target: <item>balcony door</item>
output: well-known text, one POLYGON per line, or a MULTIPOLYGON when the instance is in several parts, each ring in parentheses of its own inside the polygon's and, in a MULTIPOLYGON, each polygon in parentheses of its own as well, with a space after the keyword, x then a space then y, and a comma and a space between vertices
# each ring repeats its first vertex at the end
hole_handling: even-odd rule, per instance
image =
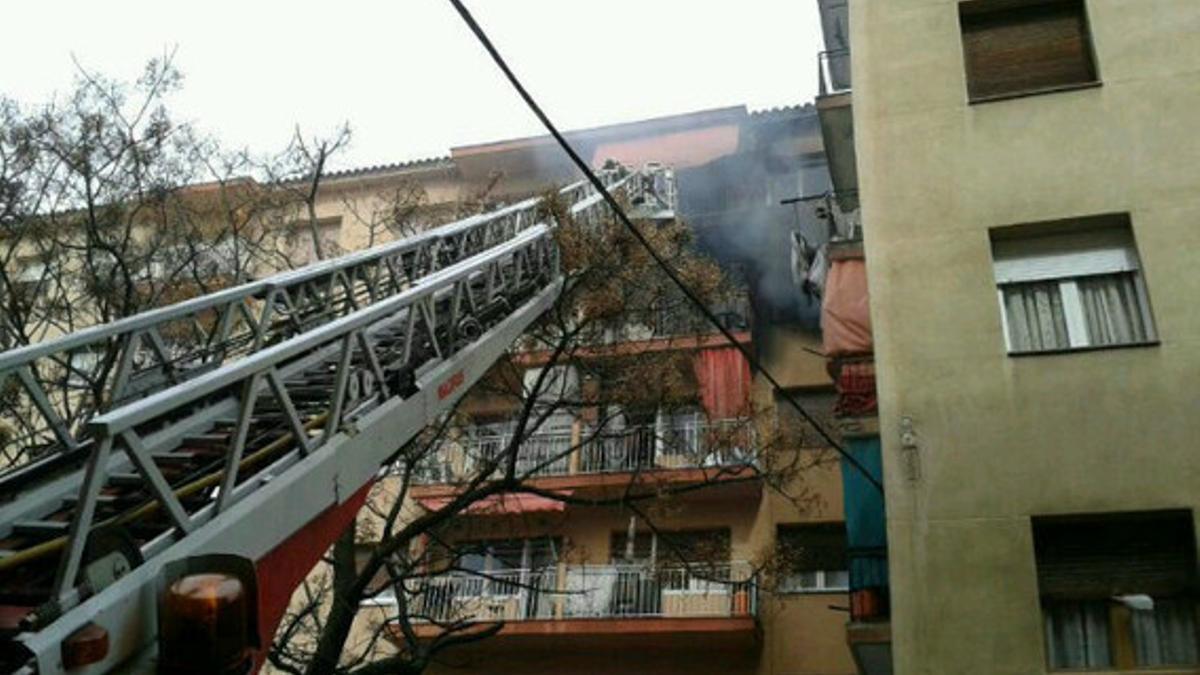
POLYGON ((615 615, 684 615, 707 613, 711 604, 714 612, 725 607, 722 598, 729 595, 730 551, 730 534, 728 529, 712 529, 663 533, 637 532, 617 532, 611 538, 611 554, 614 571, 610 611, 615 615), (706 599, 685 599, 685 595, 702 596, 706 599))
POLYGON ((465 573, 459 593, 466 601, 477 597, 499 619, 520 619, 549 618, 553 612, 553 599, 556 588, 557 568, 562 539, 556 537, 477 541, 460 544, 459 549, 466 552, 460 557, 459 566, 465 573))

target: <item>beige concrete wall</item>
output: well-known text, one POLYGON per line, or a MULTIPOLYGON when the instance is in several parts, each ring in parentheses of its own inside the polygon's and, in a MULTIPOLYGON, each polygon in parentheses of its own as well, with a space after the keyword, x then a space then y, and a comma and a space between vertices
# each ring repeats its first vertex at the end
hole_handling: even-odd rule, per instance
POLYGON ((889 522, 896 673, 1037 673, 1045 670, 1029 515, 1198 506, 1200 465, 1194 458, 1200 360, 1200 313, 1193 307, 1200 288, 1193 255, 1200 244, 1200 6, 1195 0, 1087 0, 1102 87, 968 106, 956 0, 851 0, 855 117, 877 361, 889 522), (988 229, 995 226, 1111 212, 1129 212, 1162 345, 1154 347, 1018 358, 1007 356, 992 273, 988 229), (918 441, 916 473, 902 465, 897 428, 901 416, 912 416, 918 441))
POLYGON ((770 597, 761 609, 765 638, 759 675, 851 675, 857 672, 846 647, 845 624, 848 614, 830 607, 848 607, 849 601, 845 593, 813 593, 770 597))
POLYGON ((363 249, 397 239, 395 234, 380 226, 380 212, 389 206, 398 188, 409 187, 422 190, 425 215, 419 219, 418 229, 439 225, 453 219, 451 214, 454 206, 470 194, 470 186, 465 186, 457 177, 453 167, 432 166, 428 168, 405 170, 360 177, 330 178, 320 188, 316 209, 318 218, 324 221, 340 220, 337 239, 340 254, 363 249))
POLYGON ((822 356, 823 346, 821 336, 786 325, 773 325, 764 327, 764 335, 756 337, 759 343, 764 345, 761 356, 764 366, 768 368, 781 385, 787 388, 808 388, 831 387, 832 383, 826 367, 826 359, 822 356))

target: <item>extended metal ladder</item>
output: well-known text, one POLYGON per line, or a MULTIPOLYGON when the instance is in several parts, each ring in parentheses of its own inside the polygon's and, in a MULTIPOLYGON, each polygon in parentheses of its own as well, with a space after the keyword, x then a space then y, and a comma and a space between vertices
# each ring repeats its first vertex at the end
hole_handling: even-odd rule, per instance
MULTIPOLYGON (((345 502, 367 485, 400 447, 451 406, 557 298, 563 281, 551 224, 538 221, 541 199, 532 199, 486 214, 463 219, 414 237, 0 354, 0 393, 7 391, 24 405, 26 433, 2 449, 9 465, 0 469, 0 667, 43 675, 65 672, 59 652, 64 639, 91 621, 113 637, 105 660, 74 672, 105 673, 154 642, 157 580, 164 563, 206 553, 233 553, 256 561, 332 506, 345 502), (91 365, 90 386, 69 386, 79 352, 109 355, 91 365)), ((660 217, 674 208, 671 171, 652 167, 635 173, 620 169, 602 173, 610 191, 660 217)), ((561 190, 577 221, 588 222, 604 214, 603 199, 585 182, 561 190)))

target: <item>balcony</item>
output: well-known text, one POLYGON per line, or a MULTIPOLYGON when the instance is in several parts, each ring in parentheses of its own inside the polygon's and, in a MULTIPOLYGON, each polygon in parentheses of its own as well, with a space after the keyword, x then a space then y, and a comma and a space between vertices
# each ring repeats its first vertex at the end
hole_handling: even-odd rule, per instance
POLYGON ((423 622, 414 625, 419 637, 435 637, 444 625, 460 622, 486 624, 505 622, 499 637, 515 638, 550 635, 570 636, 576 645, 580 639, 604 640, 619 636, 723 634, 738 634, 752 642, 757 629, 758 587, 751 564, 735 562, 718 564, 698 563, 691 566, 655 566, 638 563, 559 565, 536 570, 506 570, 486 573, 454 572, 428 578, 411 600, 423 622))
MULTIPOLYGON (((738 475, 744 470, 751 470, 755 462, 754 428, 751 422, 743 419, 708 420, 696 415, 684 420, 598 429, 576 422, 570 428, 536 432, 525 439, 520 448, 516 468, 517 475, 533 480, 546 489, 574 489, 605 486, 604 476, 617 476, 622 485, 627 484, 629 473, 642 479, 687 481, 738 475)), ((451 486, 469 479, 489 461, 510 447, 514 437, 505 425, 468 428, 461 439, 446 441, 420 469, 414 482, 426 486, 451 486)), ((419 498, 433 496, 429 490, 416 490, 413 495, 419 498)))
MULTIPOLYGON (((819 78, 819 91, 816 101, 816 105, 821 125, 824 145, 834 190, 843 195, 857 194, 858 186, 850 80, 850 51, 845 49, 822 52, 818 55, 819 78)), ((858 207, 856 203, 852 205, 843 204, 843 210, 851 210, 858 207)))
MULTIPOLYGON (((694 307, 681 295, 673 292, 667 297, 661 298, 658 306, 647 312, 629 312, 621 326, 604 332, 603 341, 610 344, 710 335, 720 332, 710 322, 706 316, 694 307)), ((751 307, 749 296, 744 292, 731 294, 708 308, 720 321, 724 328, 736 333, 748 331, 751 323, 751 307)))

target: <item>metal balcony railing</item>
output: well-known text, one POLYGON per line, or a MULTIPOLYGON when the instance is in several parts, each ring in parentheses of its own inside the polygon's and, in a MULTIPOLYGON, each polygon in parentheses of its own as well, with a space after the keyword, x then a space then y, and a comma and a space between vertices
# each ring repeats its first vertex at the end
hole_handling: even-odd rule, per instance
MULTIPOLYGON (((542 476, 547 475, 562 475, 570 472, 569 455, 572 445, 572 433, 568 430, 550 432, 540 431, 527 437, 522 444, 518 454, 516 470, 518 475, 542 476)), ((506 451, 514 439, 510 432, 480 437, 474 437, 467 441, 466 445, 468 457, 481 461, 489 460, 506 451)))
POLYGON ((851 91, 851 65, 849 48, 819 52, 818 58, 819 80, 819 96, 827 96, 851 91))
POLYGON ((746 420, 729 420, 684 422, 667 425, 642 425, 594 433, 590 441, 580 449, 579 473, 629 472, 657 468, 691 468, 729 466, 753 462, 752 427, 746 420))
MULTIPOLYGON (((596 343, 612 345, 639 341, 712 335, 719 332, 702 313, 693 307, 682 297, 671 297, 670 301, 652 309, 627 311, 621 325, 609 328, 596 338, 596 343)), ((752 318, 752 308, 749 296, 738 293, 712 305, 708 308, 721 322, 724 327, 735 332, 749 330, 752 318)))
POLYGON ((728 563, 697 563, 688 567, 625 563, 602 565, 557 565, 535 570, 524 569, 493 572, 454 572, 429 578, 416 589, 415 605, 421 618, 442 623, 458 621, 476 622, 657 617, 754 617, 758 612, 757 582, 752 566, 743 562, 728 563))
MULTIPOLYGON (((674 469, 736 466, 754 464, 755 450, 753 425, 746 419, 678 421, 665 424, 648 424, 598 430, 582 428, 578 440, 570 430, 535 433, 526 438, 519 451, 516 470, 519 476, 551 476, 633 472, 656 469, 674 469)), ((505 451, 514 439, 509 432, 482 434, 470 431, 465 440, 446 443, 417 468, 414 482, 431 484, 450 483, 469 478, 481 463, 505 451)))

